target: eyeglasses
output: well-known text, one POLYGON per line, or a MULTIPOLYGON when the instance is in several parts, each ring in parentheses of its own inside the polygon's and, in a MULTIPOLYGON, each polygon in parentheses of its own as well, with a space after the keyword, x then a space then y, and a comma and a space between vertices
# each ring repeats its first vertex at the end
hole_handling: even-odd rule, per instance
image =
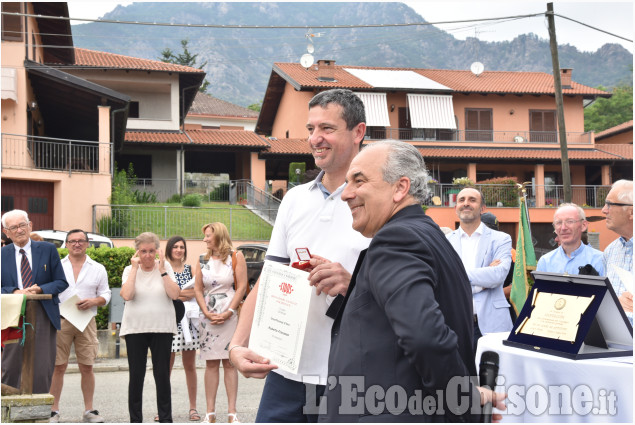
POLYGON ((69 240, 68 242, 67 240, 67 245, 80 245, 84 243, 88 242, 88 240, 69 240))
POLYGON ((605 205, 609 208, 613 206, 633 206, 633 204, 621 203, 617 203, 606 200, 605 203, 605 205))
POLYGON ((585 221, 582 219, 575 220, 571 219, 567 219, 569 220, 561 221, 557 221, 553 222, 553 227, 555 228, 559 228, 564 224, 568 225, 567 226, 567 227, 571 227, 573 225, 578 222, 585 221))
POLYGON ((24 230, 28 228, 29 224, 28 222, 24 222, 20 224, 19 225, 6 228, 7 230, 11 232, 15 232, 17 229, 21 229, 24 230))

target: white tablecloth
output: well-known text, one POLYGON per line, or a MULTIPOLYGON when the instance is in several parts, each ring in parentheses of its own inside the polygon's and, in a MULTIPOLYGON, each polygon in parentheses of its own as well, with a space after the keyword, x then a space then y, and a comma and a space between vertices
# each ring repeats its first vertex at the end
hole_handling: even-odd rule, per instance
POLYGON ((502 341, 508 337, 509 332, 484 335, 479 341, 476 358, 477 369, 484 351, 493 351, 499 354, 499 377, 497 381, 497 391, 508 392, 507 411, 503 413, 503 422, 574 422, 633 423, 633 356, 627 357, 580 360, 573 360, 503 345, 502 341))

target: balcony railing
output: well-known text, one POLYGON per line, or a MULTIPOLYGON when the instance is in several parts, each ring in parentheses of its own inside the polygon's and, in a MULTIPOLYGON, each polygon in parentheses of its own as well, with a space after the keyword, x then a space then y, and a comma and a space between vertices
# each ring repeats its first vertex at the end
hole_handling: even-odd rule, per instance
POLYGON ((53 170, 73 172, 104 173, 110 174, 110 144, 93 141, 62 139, 2 133, 2 168, 53 170))
MULTIPOLYGON (((527 131, 498 131, 476 130, 458 130, 428 129, 398 128, 389 128, 367 127, 366 135, 366 139, 371 140, 391 139, 396 140, 421 141, 450 142, 477 142, 512 143, 551 143, 555 144, 559 143, 559 135, 557 132, 527 131)), ((586 133, 566 132, 567 144, 591 144, 591 133, 585 132, 586 133)))
MULTIPOLYGON (((563 185, 528 185, 527 190, 527 203, 529 207, 557 207, 564 202, 563 185)), ((475 185, 483 193, 487 207, 518 207, 518 191, 515 185, 480 185, 475 185)), ((588 185, 572 185, 572 202, 583 207, 600 208, 604 206, 606 196, 610 190, 610 186, 588 185)), ((430 184, 431 192, 430 198, 426 201, 426 205, 435 205, 435 201, 442 206, 455 207, 458 194, 463 187, 451 184, 436 184, 430 184)))

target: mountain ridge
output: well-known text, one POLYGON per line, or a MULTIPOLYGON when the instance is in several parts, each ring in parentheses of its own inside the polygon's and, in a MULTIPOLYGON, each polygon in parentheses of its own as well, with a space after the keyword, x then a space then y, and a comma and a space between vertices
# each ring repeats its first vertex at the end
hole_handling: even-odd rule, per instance
MULTIPOLYGON (((208 94, 244 106, 262 101, 273 62, 297 62, 306 51, 308 30, 282 28, 256 29, 193 28, 94 23, 72 25, 75 46, 149 59, 159 60, 160 52, 167 47, 178 53, 181 49, 180 40, 188 39, 190 52, 199 54, 197 64, 207 63, 204 69, 210 82, 208 94)), ((472 37, 459 41, 449 33, 430 25, 401 27, 318 29, 324 36, 312 38, 316 59, 328 59, 342 65, 451 69, 469 69, 470 64, 477 60, 485 64, 485 70, 514 71, 539 71, 551 74, 552 67, 548 41, 530 33, 518 36, 511 41, 485 42, 472 37)), ((402 3, 161 3, 138 2, 127 6, 118 6, 112 11, 104 15, 103 19, 126 21, 234 25, 266 25, 287 26, 377 24, 425 22, 424 18, 402 3)), ((632 54, 619 44, 606 44, 594 52, 581 52, 576 47, 567 44, 559 46, 560 66, 573 69, 573 81, 593 87, 612 87, 622 84, 632 85, 632 54)))

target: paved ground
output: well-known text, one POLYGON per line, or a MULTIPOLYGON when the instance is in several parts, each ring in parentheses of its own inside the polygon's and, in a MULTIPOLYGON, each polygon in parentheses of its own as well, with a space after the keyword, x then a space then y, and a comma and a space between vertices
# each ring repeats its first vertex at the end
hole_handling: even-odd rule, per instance
MULTIPOLYGON (((94 401, 94 408, 98 410, 108 423, 129 423, 129 417, 127 407, 128 367, 126 358, 119 359, 99 359, 95 366, 96 386, 94 401)), ((70 363, 66 374, 60 404, 61 422, 80 423, 83 412, 83 400, 80 387, 80 376, 76 364, 70 363)), ((239 374, 238 403, 238 417, 243 422, 254 422, 261 395, 264 380, 248 379, 239 374)), ((181 359, 177 356, 171 380, 172 388, 172 405, 174 422, 179 423, 189 422, 188 417, 189 405, 184 372, 182 368, 181 359)), ((153 418, 156 413, 156 392, 151 367, 151 361, 149 358, 144 388, 143 410, 144 414, 144 422, 153 422, 153 418)), ((206 410, 203 380, 205 362, 197 359, 198 388, 197 393, 197 407, 202 419, 206 410)), ((227 398, 221 376, 216 405, 218 422, 226 422, 227 398)))

